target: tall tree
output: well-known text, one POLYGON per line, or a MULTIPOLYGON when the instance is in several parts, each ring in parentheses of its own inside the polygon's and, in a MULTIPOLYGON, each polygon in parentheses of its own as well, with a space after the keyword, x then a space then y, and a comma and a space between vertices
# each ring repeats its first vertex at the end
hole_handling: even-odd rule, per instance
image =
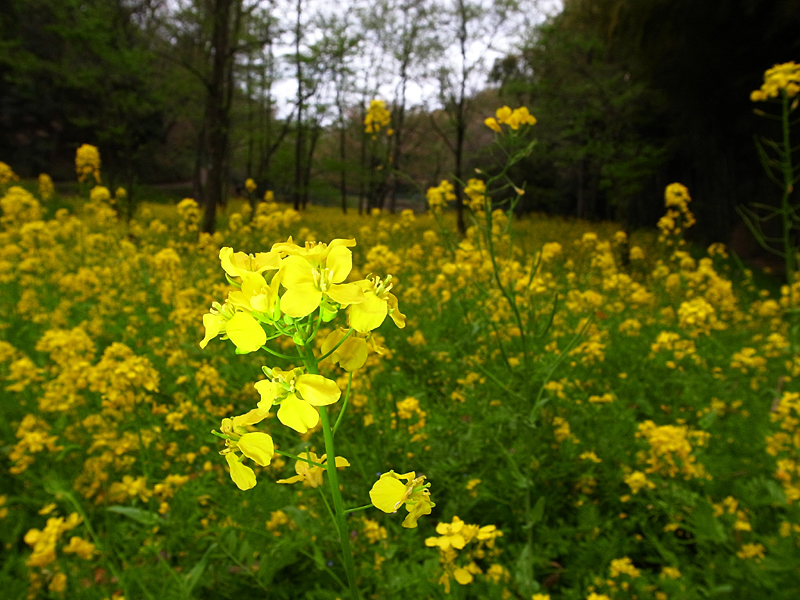
POLYGON ((137 168, 148 168, 152 163, 141 149, 163 137, 165 99, 152 78, 155 55, 149 50, 147 35, 137 24, 139 7, 120 0, 98 0, 89 4, 75 0, 51 1, 45 0, 10 0, 0 5, 0 96, 0 153, 14 157, 14 167, 24 175, 34 175, 61 163, 65 168, 58 176, 71 175, 73 151, 84 141, 102 145, 105 174, 128 185, 137 168))
POLYGON ((383 20, 389 27, 383 39, 386 46, 385 50, 393 56, 396 68, 392 114, 392 127, 393 131, 391 157, 392 174, 389 202, 389 211, 395 212, 400 181, 397 174, 403 168, 405 147, 407 100, 408 88, 411 81, 421 79, 428 75, 427 66, 435 51, 441 51, 442 47, 437 35, 436 26, 437 11, 434 3, 427 0, 401 0, 386 4, 388 13, 395 18, 383 20))

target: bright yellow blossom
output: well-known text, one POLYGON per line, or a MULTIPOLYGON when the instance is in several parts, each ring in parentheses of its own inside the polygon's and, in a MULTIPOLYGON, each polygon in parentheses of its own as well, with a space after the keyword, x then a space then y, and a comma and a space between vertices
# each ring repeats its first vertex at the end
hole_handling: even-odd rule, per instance
MULTIPOLYGON (((303 486, 314 488, 322 486, 323 482, 323 476, 326 470, 327 457, 326 453, 319 457, 313 452, 307 451, 299 455, 301 459, 304 458, 307 460, 297 460, 295 464, 295 471, 298 474, 287 479, 281 479, 276 482, 284 485, 299 482, 303 482, 303 486), (311 464, 307 461, 318 464, 317 465, 311 464)), ((337 456, 335 460, 337 468, 344 468, 351 465, 345 458, 337 456)))
POLYGON ((330 405, 338 401, 341 393, 336 383, 320 375, 303 373, 303 369, 295 369, 291 371, 283 371, 277 368, 269 369, 265 367, 265 372, 272 379, 258 381, 255 386, 261 397, 258 408, 267 412, 272 405, 280 405, 277 415, 280 422, 300 433, 305 433, 319 423, 319 414, 314 407, 330 405))
POLYGON ((97 552, 94 544, 78 536, 74 536, 70 538, 70 543, 62 549, 66 553, 71 553, 75 554, 84 560, 91 560, 97 552))
MULTIPOLYGON (((53 182, 51 178, 48 174, 42 173, 38 177, 39 185, 39 194, 42 201, 46 201, 50 199, 54 194, 54 187, 53 182)), ((0 175, 0 183, 2 183, 2 175, 0 175)))
POLYGON ((351 305, 349 309, 349 318, 350 326, 358 332, 366 333, 375 329, 382 324, 387 314, 399 328, 405 328, 405 316, 399 310, 398 300, 390 291, 393 287, 391 274, 383 281, 378 276, 355 283, 362 289, 364 300, 359 303, 351 305))
POLYGON ((760 89, 753 91, 750 97, 752 101, 765 101, 771 98, 775 98, 779 96, 781 92, 785 92, 788 97, 794 97, 800 90, 800 66, 791 61, 786 63, 774 65, 772 68, 766 70, 764 74, 764 82, 760 89))
POLYGON ((337 328, 326 337, 321 348, 322 355, 326 355, 330 354, 327 360, 334 364, 338 363, 341 368, 351 372, 361 368, 366 362, 368 355, 368 343, 366 337, 352 333, 345 339, 347 334, 345 330, 341 328, 337 328))
POLYGON ((383 474, 370 491, 370 497, 374 506, 385 513, 394 513, 404 504, 408 513, 401 526, 408 528, 416 528, 419 517, 431 513, 431 508, 436 505, 430 500, 430 494, 428 488, 431 484, 424 484, 425 476, 416 477, 415 471, 404 474, 396 474, 393 470, 383 474), (405 484, 400 481, 405 480, 405 484))
POLYGON ((101 164, 99 151, 97 147, 87 144, 83 144, 76 152, 75 163, 79 181, 84 181, 88 176, 92 175, 98 185, 101 181, 100 174, 100 166, 101 164))
MULTIPOLYGON (((343 244, 334 246, 332 242, 330 247, 325 248, 318 252, 304 252, 292 253, 283 260, 281 285, 287 290, 280 299, 280 310, 293 318, 302 318, 314 312, 326 297, 342 306, 346 306, 362 302, 364 298, 363 291, 355 284, 342 284, 352 270, 352 252, 343 244)), ((285 245, 275 245, 273 251, 277 247, 285 248, 285 245)))
POLYGON ((223 305, 214 302, 210 311, 203 316, 203 322, 205 329, 205 337, 200 343, 200 348, 205 348, 209 341, 219 335, 223 335, 232 341, 241 352, 246 353, 253 352, 261 348, 267 341, 266 333, 258 321, 250 314, 243 312, 236 312, 234 307, 227 302, 223 305))
POLYGON ((106 187, 102 186, 95 186, 90 193, 90 198, 92 202, 106 202, 110 201, 111 197, 110 191, 106 187))
MULTIPOLYGON (((369 133, 380 131, 381 127, 388 126, 391 120, 391 114, 386 108, 385 101, 375 99, 370 102, 370 106, 364 121, 365 131, 369 133)), ((387 132, 388 136, 392 134, 387 132)))

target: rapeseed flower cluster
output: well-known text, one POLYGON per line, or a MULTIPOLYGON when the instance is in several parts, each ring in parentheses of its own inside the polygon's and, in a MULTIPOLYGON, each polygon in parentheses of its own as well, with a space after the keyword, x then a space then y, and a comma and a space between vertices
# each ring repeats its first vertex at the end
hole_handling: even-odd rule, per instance
POLYGON ((779 97, 781 93, 785 93, 787 97, 791 98, 797 95, 800 90, 800 66, 791 61, 786 63, 774 65, 772 68, 766 70, 764 74, 764 82, 760 89, 752 91, 750 97, 751 101, 757 102, 779 97))
POLYGON ((500 551, 495 546, 495 540, 504 534, 493 525, 482 526, 466 524, 455 515, 450 523, 440 522, 436 528, 437 537, 430 537, 425 540, 425 546, 439 548, 439 558, 442 570, 438 583, 444 587, 445 593, 449 594, 451 590, 451 579, 462 585, 467 585, 473 582, 478 574, 496 583, 507 582, 511 575, 500 564, 491 564, 485 572, 479 565, 477 561, 490 560, 499 555, 500 551))
POLYGON ((693 450, 692 440, 696 446, 704 446, 710 437, 709 433, 701 431, 690 431, 688 427, 672 425, 657 426, 653 421, 647 420, 639 425, 637 435, 646 439, 650 445, 649 454, 642 453, 642 458, 649 466, 645 472, 661 475, 667 477, 674 477, 679 474, 687 478, 708 478, 709 476, 702 464, 698 463, 696 457, 691 454, 693 450))
MULTIPOLYGON (((513 507, 504 516, 517 533, 503 540, 517 558, 527 545, 550 594, 586 597, 591 590, 564 577, 553 543, 585 558, 609 534, 603 523, 614 523, 616 552, 641 572, 636 579, 619 568, 614 589, 594 589, 594 596, 683 597, 679 585, 700 586, 691 538, 700 519, 713 522, 714 539, 704 539, 699 552, 724 581, 733 562, 743 571, 736 583, 750 594, 773 559, 790 565, 797 539, 796 383, 800 374, 787 317, 800 293, 761 291, 745 271, 743 284, 733 283, 722 249, 658 252, 653 237, 638 231, 630 236, 632 264, 625 265, 618 227, 541 218, 521 220, 496 207, 476 216, 464 240, 446 236, 436 225, 452 223, 451 214, 386 214, 354 222, 314 206, 301 215, 276 202, 261 202, 252 210, 232 200, 222 229, 212 236, 199 232, 200 207, 191 198, 174 207, 146 203, 126 226, 107 200, 88 209, 49 210, 42 197, 4 190, 0 228, 0 385, 10 400, 5 438, 11 486, 0 501, 3 542, 22 549, 18 568, 30 575, 31 598, 78 593, 83 578, 119 597, 120 591, 92 537, 62 534, 55 546, 56 560, 42 568, 24 565, 35 549, 22 539, 27 528, 47 528, 14 491, 20 484, 43 505, 54 499, 44 484, 56 468, 92 522, 103 523, 111 504, 151 524, 129 523, 142 536, 114 537, 116 527, 96 532, 141 565, 169 563, 189 573, 212 540, 237 556, 245 540, 260 556, 245 555, 243 575, 265 573, 276 544, 328 557, 330 535, 313 524, 328 513, 321 496, 336 466, 348 507, 369 502, 424 530, 431 525, 418 517, 439 509, 471 521, 487 502, 513 507), (321 446, 323 410, 336 419, 347 398, 347 413, 335 440, 348 436, 333 454, 321 446), (715 495, 731 476, 770 495, 767 509, 747 494, 723 500, 715 495), (642 523, 671 556, 652 568, 642 549, 642 523), (231 494, 231 481, 254 486, 257 478, 282 482, 263 493, 231 494), (180 554, 171 547, 175 518, 193 524, 180 554), (305 241, 352 237, 350 273, 345 252, 305 241), (449 476, 453 490, 432 497, 424 474, 449 476), (225 438, 220 449, 203 441, 211 422, 225 438), (278 354, 253 378, 264 346, 278 354), (407 328, 369 329, 395 315, 407 328), (314 374, 299 354, 307 352, 319 360, 314 374), (229 351, 209 352, 219 338, 230 340, 229 351), (31 522, 18 534, 6 526, 21 518, 31 522), (768 466, 757 473, 737 453, 768 466), (417 470, 395 468, 413 457, 417 470), (526 252, 513 243, 524 236, 526 252)), ((389 598, 393 592, 386 569, 408 569, 422 581, 471 579, 474 594, 498 583, 520 597, 531 597, 517 578, 511 552, 481 558, 470 553, 480 544, 473 539, 449 562, 406 562, 392 527, 348 515, 348 537, 367 560, 357 573, 365 589, 389 598)), ((571 565, 581 582, 609 581, 609 563, 589 567, 579 561, 571 565)), ((214 577, 241 586, 236 565, 220 554, 214 577)), ((282 552, 288 570, 305 568, 306 555, 282 552)), ((474 183, 476 198, 488 191, 474 183)), ((433 539, 454 538, 450 529, 433 539)))
POLYGON ((11 182, 20 180, 19 178, 14 172, 9 165, 3 162, 0 162, 0 186, 4 186, 11 182))
POLYGON ((43 202, 47 202, 48 200, 52 198, 55 192, 53 182, 50 176, 44 173, 40 174, 38 179, 39 187, 39 195, 43 202))
POLYGON ((659 239, 667 245, 673 245, 677 239, 678 245, 683 245, 682 233, 696 223, 695 217, 689 209, 688 205, 691 199, 687 188, 679 183, 674 183, 667 186, 665 193, 665 205, 668 212, 658 221, 657 226, 661 232, 659 239))
POLYGON ((430 209, 434 214, 441 213, 444 208, 446 208, 448 202, 456 200, 453 184, 446 180, 442 180, 438 186, 429 188, 426 193, 427 202, 430 209))
MULTIPOLYGON (((40 570, 31 572, 31 582, 35 588, 41 586, 44 580, 49 580, 48 588, 51 592, 62 593, 66 589, 67 575, 55 564, 57 559, 56 548, 63 534, 74 529, 80 525, 82 520, 78 513, 72 513, 67 518, 61 517, 49 517, 43 530, 34 528, 27 531, 24 537, 25 543, 32 547, 32 552, 26 562, 27 566, 40 570)), ((62 546, 62 552, 75 555, 84 560, 91 561, 96 552, 94 544, 78 536, 71 536, 69 544, 62 546)), ((49 507, 45 507, 40 514, 49 512, 49 507)))
MULTIPOLYGON (((381 130, 382 127, 388 127, 391 121, 391 113, 387 110, 385 102, 374 98, 370 103, 364 122, 366 133, 375 133, 381 130)), ((388 129, 387 135, 391 135, 392 130, 388 129)))
POLYGON ((527 107, 523 106, 512 110, 509 106, 504 106, 496 110, 496 118, 492 117, 487 118, 484 122, 486 126, 498 133, 502 133, 501 124, 507 125, 513 130, 518 130, 521 125, 534 125, 537 121, 535 117, 531 115, 527 107))
POLYGON ((79 182, 87 181, 90 176, 93 177, 95 183, 99 185, 101 182, 100 170, 101 162, 99 151, 97 147, 88 144, 84 144, 77 148, 75 162, 79 182))

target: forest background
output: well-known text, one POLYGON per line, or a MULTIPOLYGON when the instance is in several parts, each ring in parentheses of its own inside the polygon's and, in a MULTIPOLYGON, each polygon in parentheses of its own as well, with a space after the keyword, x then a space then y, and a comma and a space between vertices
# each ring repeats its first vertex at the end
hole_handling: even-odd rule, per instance
POLYGON ((270 190, 299 209, 309 202, 355 209, 424 207, 422 190, 452 175, 465 180, 476 166, 488 163, 484 154, 493 134, 482 122, 503 104, 526 105, 537 118, 537 146, 511 175, 528 186, 520 208, 592 219, 615 219, 628 228, 654 224, 662 212, 664 186, 678 180, 691 189, 703 241, 729 241, 738 221, 735 206, 756 201, 771 203, 779 197, 761 170, 752 135, 777 138, 777 124, 758 117, 748 96, 769 66, 800 57, 800 4, 791 0, 567 0, 563 4, 507 0, 350 0, 333 4, 303 0, 9 0, 0 9, 0 156, 25 178, 49 171, 56 181, 74 182, 74 151, 84 142, 101 147, 105 185, 126 187, 132 199, 159 196, 150 185, 161 185, 164 199, 192 196, 206 208, 204 230, 213 230, 215 209, 251 177, 258 183, 257 198, 270 190), (390 127, 368 134, 362 125, 371 99, 382 98, 392 113, 390 127))

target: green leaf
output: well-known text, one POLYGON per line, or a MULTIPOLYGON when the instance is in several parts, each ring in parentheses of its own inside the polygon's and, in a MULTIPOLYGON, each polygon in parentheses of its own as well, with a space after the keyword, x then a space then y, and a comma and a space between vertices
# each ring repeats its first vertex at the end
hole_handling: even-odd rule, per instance
POLYGON ((545 509, 545 496, 540 496, 531 510, 529 514, 527 522, 524 528, 529 529, 531 528, 543 518, 545 509))
POLYGON ((106 511, 119 514, 139 523, 146 526, 153 526, 163 523, 163 518, 157 513, 137 508, 117 505, 106 508, 106 511))
POLYGON ((531 596, 539 587, 534 578, 533 559, 533 552, 530 544, 527 544, 517 559, 515 567, 515 578, 518 585, 523 596, 531 596))
POLYGON ((209 555, 217 546, 216 542, 209 547, 198 562, 187 575, 183 587, 183 594, 186 598, 190 597, 194 588, 196 587, 200 580, 208 563, 209 555))

